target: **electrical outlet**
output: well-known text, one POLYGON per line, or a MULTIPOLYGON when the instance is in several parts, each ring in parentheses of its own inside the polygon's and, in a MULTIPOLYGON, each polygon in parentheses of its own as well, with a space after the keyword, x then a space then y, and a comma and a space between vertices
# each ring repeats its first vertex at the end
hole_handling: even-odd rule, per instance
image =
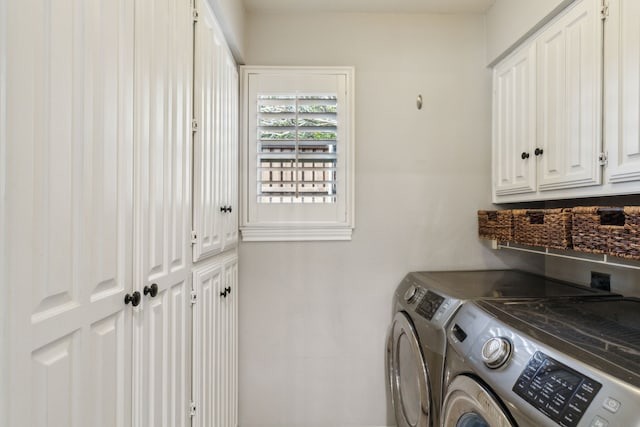
POLYGON ((611 291, 610 280, 610 274, 603 273, 591 271, 591 278, 590 287, 596 289, 607 291, 611 291))

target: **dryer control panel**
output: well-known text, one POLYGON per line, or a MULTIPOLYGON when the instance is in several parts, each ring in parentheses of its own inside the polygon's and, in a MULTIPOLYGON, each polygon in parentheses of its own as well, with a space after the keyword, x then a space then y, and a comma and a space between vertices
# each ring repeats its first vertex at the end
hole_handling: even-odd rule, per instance
MULTIPOLYGON (((437 313, 443 313, 444 309, 439 312, 438 308, 439 309, 444 301, 443 297, 431 291, 427 291, 423 298, 421 299, 419 304, 416 309, 416 312, 428 320, 432 320, 437 313)), ((439 320, 439 317, 437 317, 433 320, 439 320)))
POLYGON ((584 413, 602 386, 600 383, 574 370, 539 351, 532 357, 514 385, 512 390, 547 416, 562 426, 567 427, 573 427, 577 426, 584 413))

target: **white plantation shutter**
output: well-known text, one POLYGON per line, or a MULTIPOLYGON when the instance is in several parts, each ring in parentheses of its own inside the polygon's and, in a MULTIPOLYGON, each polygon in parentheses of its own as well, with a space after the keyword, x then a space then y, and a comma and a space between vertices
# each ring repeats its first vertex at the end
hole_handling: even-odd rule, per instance
POLYGON ((258 95, 256 145, 258 154, 257 203, 336 203, 337 127, 337 94, 286 94, 284 95, 258 95))
POLYGON ((353 226, 353 127, 350 122, 353 117, 353 70, 342 68, 295 68, 243 67, 243 173, 242 240, 286 240, 349 239, 353 226))

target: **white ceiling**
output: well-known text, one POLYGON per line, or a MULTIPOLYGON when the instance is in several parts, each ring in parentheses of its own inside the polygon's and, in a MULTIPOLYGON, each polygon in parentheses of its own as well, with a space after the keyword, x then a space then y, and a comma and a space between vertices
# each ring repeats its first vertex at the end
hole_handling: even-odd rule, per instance
POLYGON ((285 11, 306 12, 351 12, 394 13, 427 13, 450 14, 473 13, 485 13, 496 0, 243 0, 247 11, 258 11, 281 12, 285 11))

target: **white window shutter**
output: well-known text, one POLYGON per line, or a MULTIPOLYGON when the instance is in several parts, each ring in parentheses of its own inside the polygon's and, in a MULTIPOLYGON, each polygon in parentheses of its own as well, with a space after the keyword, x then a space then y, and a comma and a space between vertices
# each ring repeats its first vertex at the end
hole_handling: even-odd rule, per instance
POLYGON ((243 67, 243 166, 242 240, 318 240, 349 239, 353 228, 353 68, 321 68, 243 67))

